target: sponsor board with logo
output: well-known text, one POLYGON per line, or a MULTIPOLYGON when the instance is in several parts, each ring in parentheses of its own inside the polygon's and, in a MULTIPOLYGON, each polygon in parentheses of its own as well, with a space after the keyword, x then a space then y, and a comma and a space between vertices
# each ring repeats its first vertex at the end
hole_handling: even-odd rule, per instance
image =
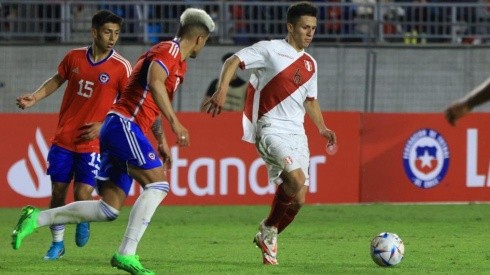
MULTIPOLYGON (((310 167, 310 193, 306 199, 309 204, 323 204, 373 202, 447 202, 490 201, 490 114, 474 113, 460 120, 456 127, 449 126, 441 114, 368 114, 353 112, 325 112, 326 124, 337 132, 339 149, 335 156, 325 154, 326 141, 319 136, 316 127, 306 118, 305 123, 309 140, 311 158, 310 167)), ((176 139, 166 124, 165 129, 173 157, 173 165, 167 174, 170 185, 170 194, 164 203, 171 205, 269 204, 276 186, 267 184, 266 170, 263 161, 259 158, 254 145, 241 141, 241 113, 225 113, 214 119, 202 113, 180 113, 180 118, 190 132, 191 146, 187 148, 176 147, 176 139)), ((0 164, 1 187, 0 198, 0 207, 16 207, 30 204, 42 207, 48 207, 52 184, 45 172, 47 166, 46 159, 57 122, 57 114, 0 114, 0 121, 2 125, 0 149, 2 153, 0 164)), ((141 190, 135 182, 126 201, 127 206, 133 204, 141 190)))
MULTIPOLYGON (((173 167, 167 172, 171 194, 165 199, 165 204, 191 205, 206 204, 269 204, 276 186, 268 184, 264 161, 259 158, 254 145, 242 141, 241 113, 225 113, 216 118, 200 113, 182 113, 178 115, 182 122, 190 131, 191 146, 187 148, 179 148, 176 144, 176 140, 168 125, 164 124, 173 157, 173 167)), ((0 121, 4 127, 1 133, 2 141, 0 149, 4 154, 0 164, 0 170, 2 189, 0 193, 0 206, 21 206, 29 203, 41 207, 49 205, 51 190, 51 182, 45 171, 47 166, 46 157, 57 122, 57 114, 1 114, 0 121)), ((309 137, 311 159, 310 166, 310 181, 308 203, 357 203, 359 198, 359 154, 360 148, 359 135, 360 113, 325 113, 330 128, 337 129, 341 150, 334 156, 327 156, 325 152, 326 141, 320 136, 315 126, 307 119, 306 126, 309 137)), ((140 187, 135 183, 125 204, 131 205, 140 193, 140 187)), ((68 201, 72 201, 72 196, 68 196, 68 201)))
POLYGON ((454 128, 444 120, 443 114, 364 114, 363 118, 361 155, 362 153, 361 202, 449 202, 490 201, 490 114, 482 113, 473 113, 461 119, 454 128))

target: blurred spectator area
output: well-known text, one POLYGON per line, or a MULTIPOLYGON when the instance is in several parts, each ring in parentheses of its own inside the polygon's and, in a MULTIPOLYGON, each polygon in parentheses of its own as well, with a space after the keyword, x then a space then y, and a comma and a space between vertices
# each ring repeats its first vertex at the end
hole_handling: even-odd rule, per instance
MULTIPOLYGON (((121 1, 23 0, 12 1, 2 0, 0 4, 0 43, 29 41, 36 42, 76 42, 89 40, 90 20, 95 11, 102 9, 108 9, 126 19, 121 40, 138 43, 152 43, 173 37, 177 31, 179 15, 188 7, 197 7, 205 9, 216 22, 216 31, 211 38, 211 43, 247 45, 259 40, 284 37, 286 31, 285 20, 287 8, 293 1, 198 1, 194 0, 174 1, 137 1, 133 0, 121 1)), ((409 44, 442 43, 458 44, 463 43, 473 44, 490 43, 490 0, 445 1, 429 0, 323 0, 315 1, 319 8, 318 25, 316 36, 318 42, 402 43, 409 44)))

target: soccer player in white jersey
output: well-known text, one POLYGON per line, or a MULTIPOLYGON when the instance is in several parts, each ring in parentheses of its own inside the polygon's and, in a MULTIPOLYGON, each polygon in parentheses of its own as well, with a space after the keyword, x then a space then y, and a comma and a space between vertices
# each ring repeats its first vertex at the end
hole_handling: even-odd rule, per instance
POLYGON ((306 112, 318 129, 320 134, 331 144, 336 144, 335 132, 326 127, 317 98, 317 64, 314 58, 304 51, 312 41, 317 25, 317 7, 308 2, 300 2, 290 6, 287 13, 287 35, 285 39, 258 42, 237 52, 223 64, 216 92, 206 104, 208 113, 212 113, 213 117, 220 113, 225 101, 230 81, 238 68, 253 70, 249 82, 243 117, 244 140, 255 144, 260 155, 265 162, 268 170, 269 181, 278 185, 268 217, 260 223, 259 230, 254 239, 255 244, 261 249, 264 264, 277 264, 277 237, 293 220, 304 203, 309 183, 308 169, 309 165, 309 149, 303 123, 306 112))

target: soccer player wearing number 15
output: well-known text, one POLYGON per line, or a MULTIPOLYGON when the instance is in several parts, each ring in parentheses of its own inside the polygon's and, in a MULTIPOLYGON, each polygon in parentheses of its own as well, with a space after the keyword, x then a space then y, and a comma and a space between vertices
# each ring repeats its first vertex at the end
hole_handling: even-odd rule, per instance
MULTIPOLYGON (((48 167, 47 172, 50 176, 52 183, 52 194, 49 208, 53 208, 65 205, 65 200, 70 182, 74 179, 74 197, 75 201, 91 200, 95 182, 95 177, 99 171, 100 161, 98 136, 101 123, 120 92, 124 90, 131 72, 131 64, 113 49, 118 40, 123 19, 109 11, 99 11, 93 16, 91 33, 93 40, 91 46, 74 49, 68 52, 60 63, 56 74, 44 82, 35 92, 17 97, 17 106, 22 109, 30 108, 40 101, 52 94, 67 81, 67 85, 60 108, 58 124, 48 156, 48 167)), ((44 258, 46 260, 55 260, 64 255, 64 224, 55 224, 50 226, 53 240, 52 244, 44 258)), ((85 245, 89 238, 89 222, 77 223, 75 238, 77 246, 81 247, 85 245)))

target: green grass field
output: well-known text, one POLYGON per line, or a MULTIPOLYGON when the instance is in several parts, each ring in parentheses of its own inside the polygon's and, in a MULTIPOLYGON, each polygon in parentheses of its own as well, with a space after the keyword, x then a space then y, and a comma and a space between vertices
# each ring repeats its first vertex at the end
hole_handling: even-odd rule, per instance
MULTIPOLYGON (((138 253, 144 266, 160 274, 257 274, 261 273, 282 274, 490 274, 490 204, 449 205, 375 205, 305 206, 295 221, 279 238, 278 266, 264 266, 261 262, 260 251, 251 243, 259 222, 268 212, 268 207, 258 206, 211 207, 207 206, 163 206, 158 209, 138 249, 138 253), (406 251, 404 260, 398 266, 390 268, 379 267, 372 262, 369 252, 370 239, 382 231, 395 232, 404 240, 406 251)), ((1 209, 0 238, 0 274, 125 274, 110 267, 109 260, 118 247, 126 226, 129 208, 125 208, 117 221, 103 223, 92 223, 92 237, 85 248, 77 248, 74 242, 74 225, 67 226, 65 237, 66 254, 61 260, 48 262, 42 259, 50 243, 50 233, 48 228, 42 228, 24 240, 22 247, 17 252, 10 247, 10 235, 21 209, 1 209)))

